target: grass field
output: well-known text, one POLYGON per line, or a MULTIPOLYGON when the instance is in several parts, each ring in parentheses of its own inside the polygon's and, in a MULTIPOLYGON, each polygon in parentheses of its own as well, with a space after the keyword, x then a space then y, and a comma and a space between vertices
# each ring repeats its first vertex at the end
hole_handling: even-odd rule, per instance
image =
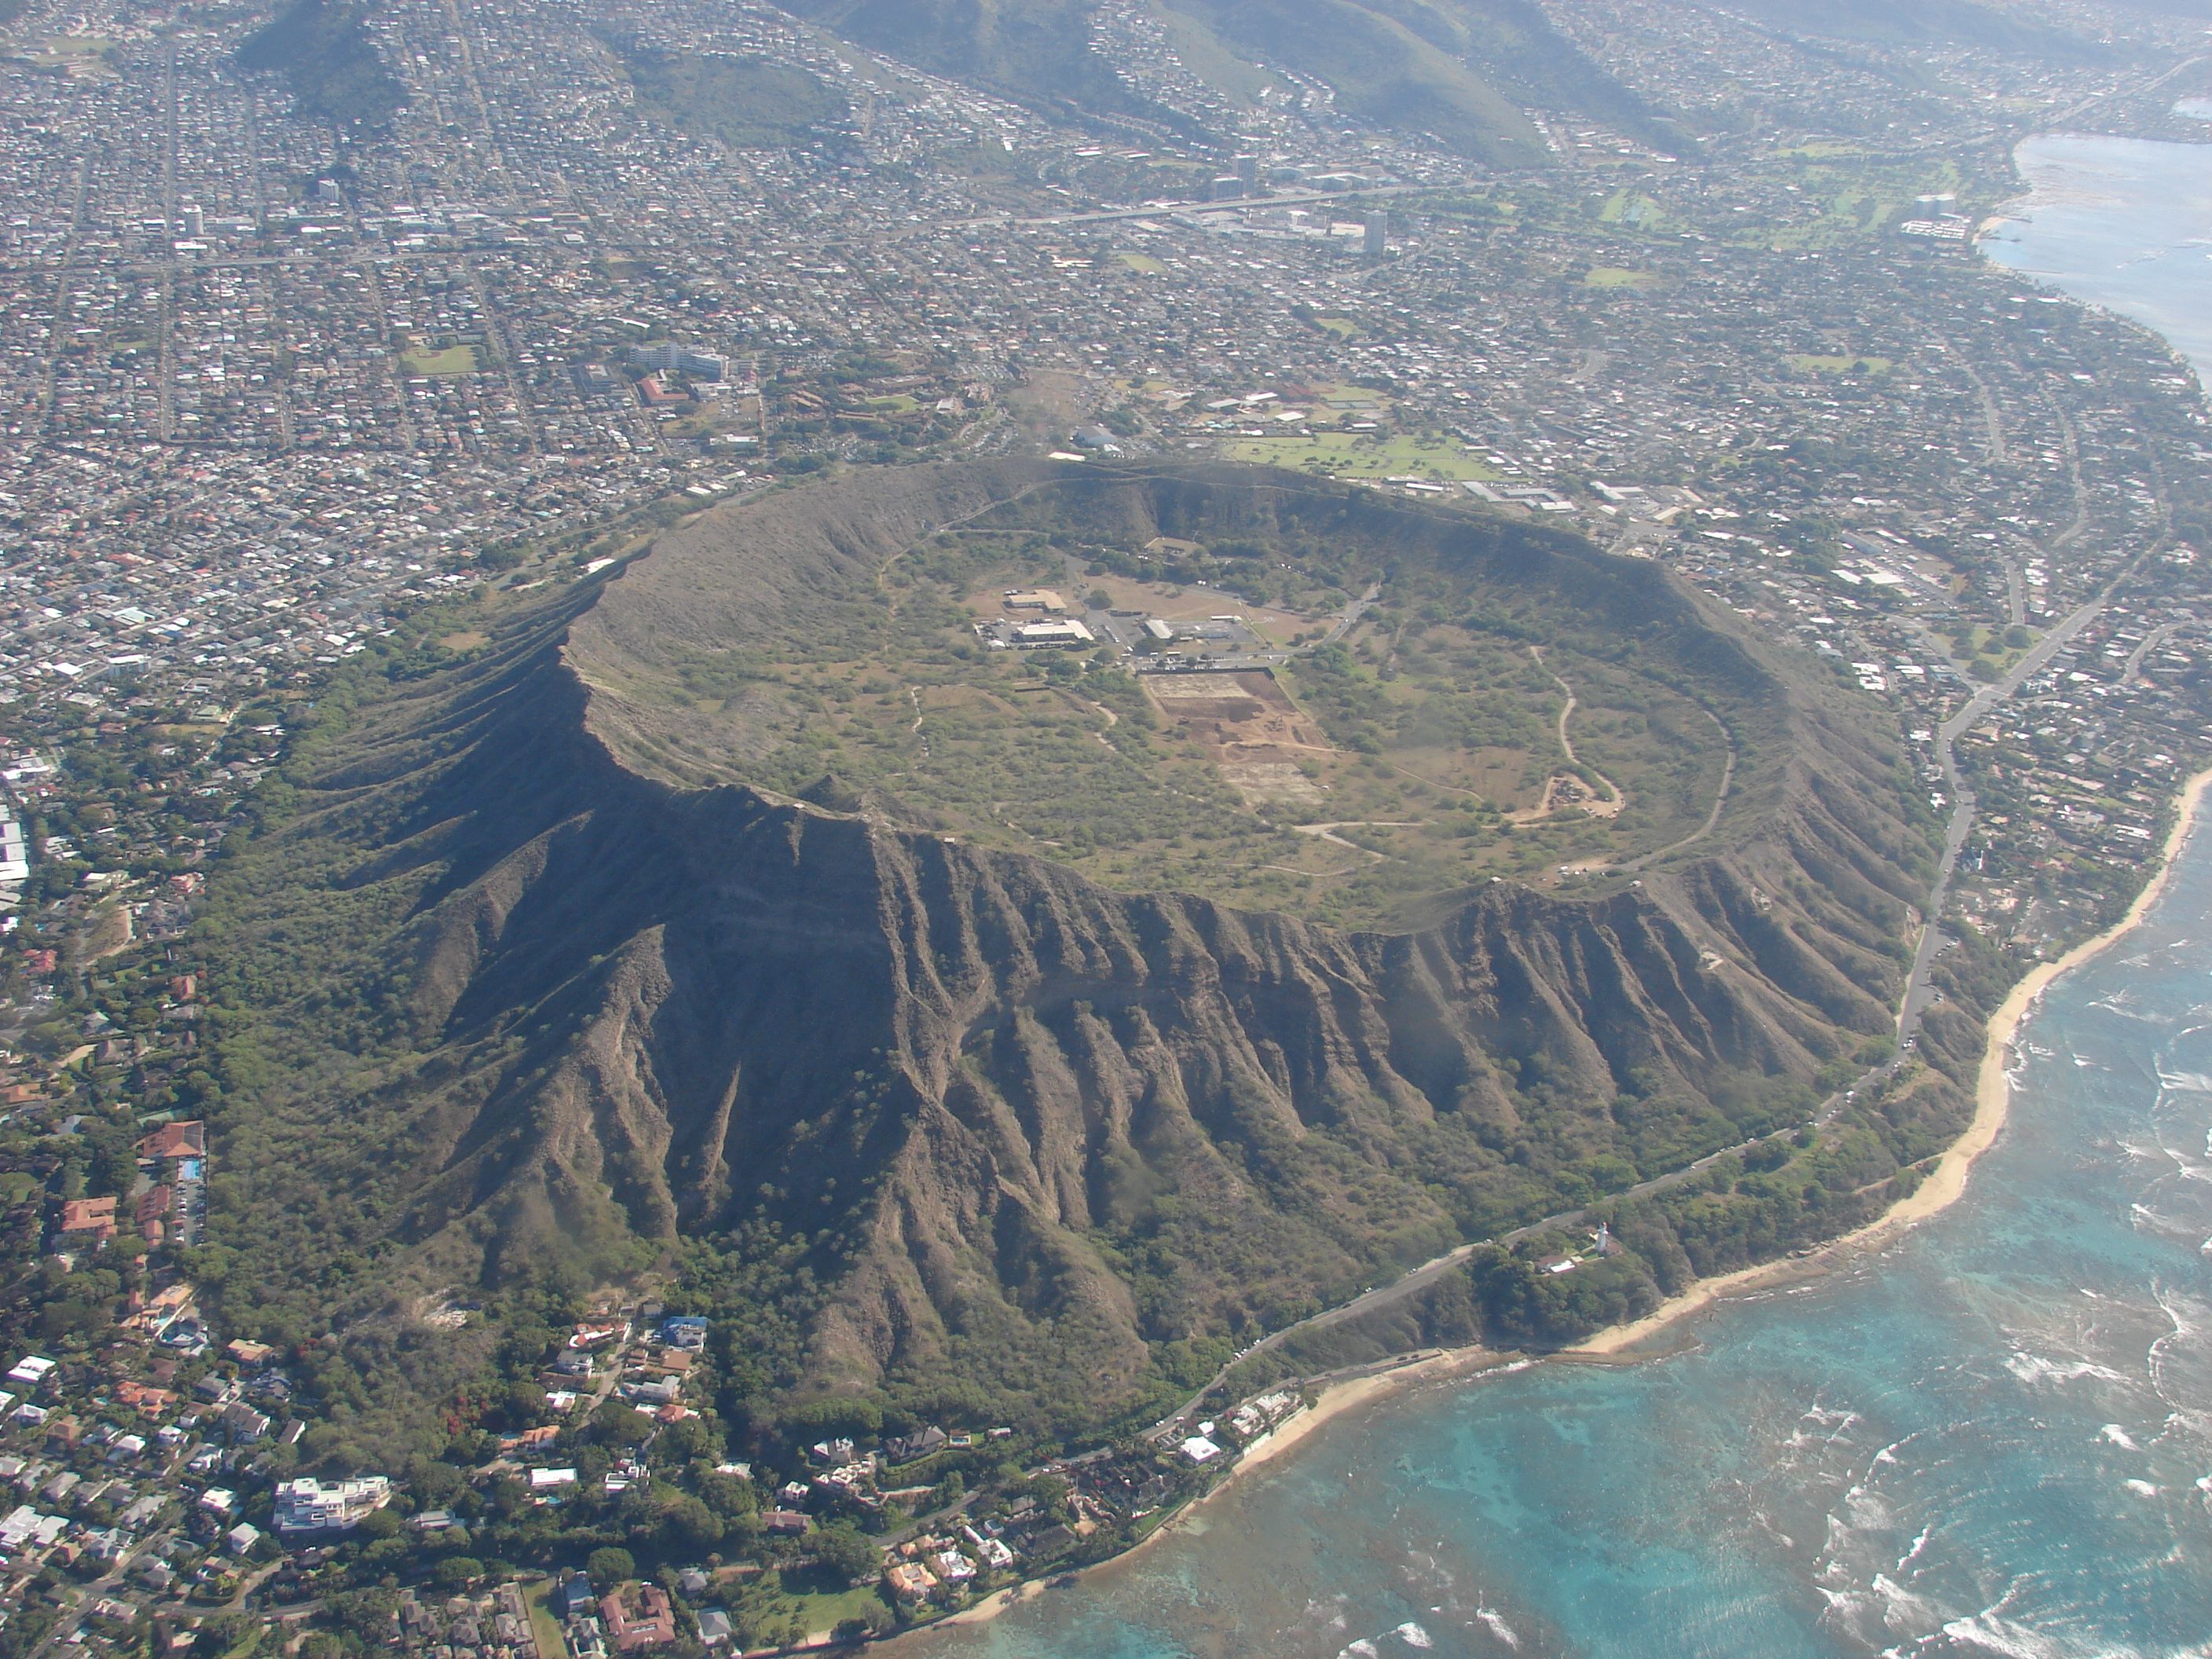
POLYGON ((2032 648, 2038 635, 2026 628, 1996 629, 1978 624, 1960 630, 1951 638, 1954 658, 1963 665, 1986 664, 1982 672, 1991 679, 2002 677, 2032 648))
POLYGON ((1599 266, 1590 270, 1583 278, 1585 287, 1595 289, 1632 289, 1648 286, 1659 280, 1654 274, 1623 267, 1599 266))
POLYGON ((1681 223, 1650 196, 1625 188, 1613 192, 1599 208, 1597 217, 1601 223, 1661 234, 1673 234, 1680 230, 1681 223))
POLYGON ((1168 268, 1163 262, 1151 256, 1122 251, 1115 256, 1117 261, 1132 271, 1147 275, 1164 274, 1168 268))
POLYGON ((1782 153, 1799 164, 1796 176, 1802 201, 1820 210, 1816 216, 1773 229, 1751 229, 1742 233, 1744 240, 1784 249, 1840 246, 1895 234, 1897 223, 1915 215, 1917 197, 1959 193, 1965 176, 1955 162, 1947 159, 1896 159, 1879 157, 1850 149, 1815 144, 1782 153))
POLYGON ((1779 155, 1794 159, 1827 161, 1838 160, 1866 155, 1866 151, 1858 145, 1841 140, 1817 139, 1778 151, 1779 155))
POLYGON ((115 43, 108 38, 92 35, 58 33, 45 37, 23 49, 21 55, 40 68, 67 68, 76 71, 106 70, 106 59, 115 43))
MULTIPOLYGON (((1703 819, 1725 757, 1726 740, 1693 699, 1662 679, 1609 659, 1618 642, 1537 593, 1494 599, 1438 571, 1395 568, 1389 550, 1346 546, 1335 528, 1268 548, 1237 540, 1210 552, 1052 544, 1025 523, 942 535, 888 565, 866 598, 816 637, 735 657, 708 647, 674 669, 697 732, 724 732, 744 779, 841 811, 865 810, 969 841, 1054 859, 1121 890, 1176 889, 1348 924, 1391 924, 1490 876, 1554 879, 1560 865, 1624 858, 1677 841, 1703 819), (1037 584, 1078 601, 1099 592, 1122 640, 1153 650, 1137 618, 1190 623, 1234 614, 1273 649, 1306 652, 1278 669, 1150 675, 1108 639, 1079 653, 988 648, 974 627, 999 617, 1003 591, 1037 584), (1317 644, 1354 598, 1375 585, 1379 604, 1332 646, 1317 644), (1575 789, 1606 799, 1599 776, 1618 783, 1627 802, 1616 817, 1583 810, 1575 789), (1559 742, 1564 678, 1575 688, 1571 757, 1559 742), (1510 628, 1450 619, 1510 605, 1510 628), (1547 641, 1540 663, 1524 630, 1547 641)), ((1377 473, 1468 462, 1457 450, 1405 439, 1367 446, 1358 462, 1377 473)), ((1194 663, 1222 646, 1179 638, 1173 648, 1194 663)))
POLYGON ((1310 438, 1293 435, 1231 440, 1224 446, 1224 454, 1234 459, 1346 478, 1380 479, 1393 477, 1415 476, 1443 481, 1494 479, 1501 475, 1480 459, 1466 453, 1456 441, 1403 434, 1378 438, 1359 434, 1322 432, 1310 438))
POLYGON ((756 1631, 785 1632, 795 1628, 805 1638, 832 1632, 842 1621, 874 1613, 887 1616, 890 1610, 874 1584, 833 1589, 825 1582, 827 1576, 812 1570, 783 1571, 772 1569, 732 1589, 726 1598, 730 1613, 756 1631))
POLYGON ((471 345, 458 344, 441 350, 421 347, 407 349, 400 354, 404 369, 410 374, 430 378, 452 378, 475 373, 482 367, 477 349, 471 345))
POLYGON ((1885 374, 1893 367, 1893 360, 1887 356, 1865 355, 1858 356, 1792 354, 1788 360, 1791 366, 1802 372, 1838 375, 1855 374, 1870 375, 1885 374))
POLYGON ((538 1644, 540 1659, 568 1659, 568 1650, 558 1623, 547 1604, 553 1585, 551 1579, 544 1579, 528 1587, 524 1594, 532 1632, 538 1644))

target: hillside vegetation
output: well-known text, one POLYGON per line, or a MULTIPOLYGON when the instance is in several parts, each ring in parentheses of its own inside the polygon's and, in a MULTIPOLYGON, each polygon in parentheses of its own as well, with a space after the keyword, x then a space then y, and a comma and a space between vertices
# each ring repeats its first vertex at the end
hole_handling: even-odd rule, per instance
MULTIPOLYGON (((1771 712, 1771 734, 1744 747, 1730 811, 1706 843, 1581 898, 1488 882, 1412 925, 1351 929, 1161 887, 1116 890, 1064 863, 904 822, 867 796, 820 803, 670 771, 732 741, 665 696, 669 665, 715 637, 757 649, 835 627, 860 578, 945 527, 1074 498, 1100 530, 1236 521, 1259 536, 1292 479, 1224 468, 1138 477, 1013 464, 861 473, 700 520, 601 590, 504 623, 467 663, 428 672, 404 655, 359 677, 268 799, 270 824, 212 884, 209 958, 221 963, 217 1181, 203 1269, 234 1327, 288 1340, 331 1332, 318 1365, 343 1452, 423 1419, 489 1361, 509 1314, 641 1273, 717 1319, 722 1413, 766 1428, 817 1401, 1091 1437, 1145 1419, 1251 1338, 1450 1247, 1586 1202, 1802 1119, 1886 1032, 1929 854, 1926 824, 1903 814, 1891 755, 1849 703, 1799 683, 1650 567, 1340 489, 1344 511, 1384 513, 1413 568, 1466 545, 1588 611, 1676 607, 1682 657, 1771 712), (450 1297, 484 1300, 489 1322, 456 1334, 421 1318, 450 1297)), ((1961 1097, 1924 1073, 1861 1106, 1837 1139, 1773 1141, 1620 1218, 1638 1254, 1565 1306, 1522 1255, 1486 1258, 1470 1291, 1500 1325, 1541 1340, 1708 1265, 1756 1256, 1849 1224, 1956 1127, 1961 1097)))
POLYGON ((1173 9, 1200 21, 1214 36, 1254 58, 1318 77, 1335 90, 1340 108, 1382 126, 1428 131, 1462 153, 1504 165, 1541 165, 1549 160, 1542 136, 1522 112, 1528 107, 1598 119, 1631 135, 1668 145, 1682 142, 1632 94, 1581 52, 1526 0, 1172 0, 1173 9))
POLYGON ((884 490, 856 483, 829 517, 812 495, 765 501, 724 533, 678 538, 577 637, 572 659, 598 693, 597 716, 636 762, 675 784, 741 783, 1060 861, 1124 890, 1167 887, 1338 923, 1406 925, 1448 896, 1493 878, 1650 856, 1696 835, 1717 806, 1731 754, 1749 776, 1787 735, 1759 678, 1656 568, 1604 562, 1579 539, 1468 514, 1410 512, 1369 492, 1303 481, 1124 481, 1081 475, 1023 484, 1011 499, 908 547, 873 534, 884 490), (1103 594, 1140 644, 1139 611, 1238 614, 1308 649, 1275 667, 1240 674, 1136 674, 1158 655, 992 650, 975 630, 1004 590, 1036 583, 1103 594), (751 604, 794 559, 815 578, 782 604, 751 604))
MULTIPOLYGON (((1550 155, 1540 132, 1522 111, 1530 106, 1595 119, 1656 142, 1680 142, 1639 100, 1556 31, 1531 0, 1165 0, 1163 18, 1194 67, 1236 96, 1277 67, 1315 76, 1330 87, 1346 112, 1389 128, 1430 132, 1459 152, 1502 166, 1545 165, 1550 155)), ((796 0, 792 9, 867 46, 973 82, 1030 106, 1109 121, 1133 118, 1183 128, 1188 118, 1138 97, 1091 46, 1088 0, 796 0)), ((1212 135, 1227 146, 1234 133, 1212 135)))
POLYGON ((754 58, 726 53, 688 53, 659 51, 625 42, 620 54, 641 112, 694 135, 714 137, 734 148, 784 148, 817 141, 842 131, 850 118, 850 106, 842 93, 804 70, 754 58))
POLYGON ((283 74, 301 111, 343 125, 377 125, 404 102, 404 88, 382 60, 363 26, 367 0, 297 0, 239 46, 236 61, 243 70, 283 74))

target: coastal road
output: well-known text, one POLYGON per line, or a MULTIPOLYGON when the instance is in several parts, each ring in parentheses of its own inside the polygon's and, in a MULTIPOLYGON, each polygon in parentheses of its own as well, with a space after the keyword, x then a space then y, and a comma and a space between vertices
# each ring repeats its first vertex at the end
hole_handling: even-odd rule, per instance
MULTIPOLYGON (((1488 1243, 1507 1248, 1549 1231, 1570 1230, 1589 1225, 1589 1211, 1579 1208, 1552 1215, 1486 1239, 1456 1247, 1383 1285, 1373 1286, 1348 1301, 1273 1333, 1237 1353, 1188 1401, 1155 1424, 1150 1432, 1155 1439, 1190 1420, 1203 1398, 1248 1358, 1274 1350, 1291 1336, 1324 1329, 1400 1301, 1435 1283, 1463 1265, 1476 1249, 1488 1243)), ((1745 1152, 1773 1136, 1768 1134, 1714 1151, 1691 1164, 1638 1184, 1610 1196, 1615 1200, 1635 1199, 1666 1191, 1697 1176, 1723 1159, 1745 1152)), ((1903 1062, 1893 1058, 1876 1066, 1823 1103, 1811 1126, 1828 1121, 1857 1091, 1893 1073, 1903 1062)))
MULTIPOLYGON (((1935 997, 1929 982, 1934 965, 1948 942, 1938 924, 1959 855, 1972 832, 1977 805, 1972 793, 1960 786, 1952 746, 1956 738, 2015 693, 2100 614, 2111 595, 2139 566, 2138 561, 2100 593, 2052 627, 2002 678, 1984 689, 1940 725, 1936 756, 1955 804, 1945 831, 1943 850, 1925 909, 1926 918, 1899 1003, 1898 1039, 1901 1051, 1824 1100, 1806 1127, 1820 1127, 1830 1122, 1865 1088, 1879 1085, 1908 1063, 1905 1046, 1913 1040, 1921 1018, 1935 997)), ((1237 1353, 1185 1404, 1154 1425, 1155 1437, 1188 1422, 1202 1400, 1245 1360, 1278 1348, 1291 1337, 1342 1323, 1414 1294, 1462 1266, 1481 1243, 1509 1247, 1544 1231, 1586 1225, 1589 1212, 1578 1209, 1557 1214, 1486 1240, 1463 1245, 1339 1305, 1273 1333, 1237 1353)), ((1662 1192, 1693 1177, 1721 1159, 1759 1144, 1755 1139, 1717 1151, 1681 1169, 1637 1184, 1615 1197, 1636 1198, 1662 1192)))
POLYGON ((1948 825, 1936 881, 1931 886, 1926 915, 1899 1003, 1896 1033, 1900 1047, 1914 1039, 1922 1014, 1935 999, 1929 979, 1935 961, 1948 942, 1938 924, 1959 854, 1972 829, 1977 803, 1972 792, 1958 789, 1947 744, 1942 756, 1945 775, 1956 791, 1956 804, 1948 825))
POLYGON ((2053 626, 2004 677, 1974 696, 1939 726, 1936 745, 1937 761, 1955 803, 1948 827, 1936 882, 1931 887, 1923 925, 1899 1006, 1897 1035, 1900 1046, 1913 1040, 1922 1017, 1935 996, 1929 981, 1935 962, 1948 942, 1939 925, 1958 856, 1972 830, 1977 807, 1975 794, 1960 784, 1952 747, 1956 739, 2017 691, 2100 614, 2114 588, 2109 587, 2053 626))

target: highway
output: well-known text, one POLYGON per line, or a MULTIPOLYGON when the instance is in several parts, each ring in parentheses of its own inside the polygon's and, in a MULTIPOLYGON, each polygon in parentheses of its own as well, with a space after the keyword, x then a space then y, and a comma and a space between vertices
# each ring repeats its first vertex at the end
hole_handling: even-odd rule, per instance
POLYGON ((1437 185, 1400 184, 1323 191, 1297 191, 1233 198, 1215 202, 1195 201, 1164 202, 1133 208, 1107 210, 1022 218, 1002 214, 954 222, 952 228, 964 230, 1009 226, 1054 228, 1147 218, 1164 218, 1182 214, 1241 210, 1256 207, 1287 208, 1348 198, 1384 198, 1438 190, 1437 185))
POLYGON ((1972 831, 1977 810, 1976 796, 1960 781, 1952 747, 1958 738, 2011 696, 2101 613, 2113 587, 2109 587, 2053 626, 2002 678, 1984 689, 1941 724, 1936 739, 1936 758, 1955 804, 1947 829, 1936 878, 1931 888, 1923 925, 1899 1005, 1897 1034, 1900 1045, 1911 1042, 1934 995, 1929 981, 1934 963, 1948 943, 1939 924, 1958 856, 1972 831))

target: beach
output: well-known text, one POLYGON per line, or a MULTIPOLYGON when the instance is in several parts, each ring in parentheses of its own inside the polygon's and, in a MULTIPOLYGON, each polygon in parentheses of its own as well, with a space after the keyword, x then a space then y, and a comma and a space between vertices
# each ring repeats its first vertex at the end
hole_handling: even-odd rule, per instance
MULTIPOLYGON (((2011 1097, 2008 1060, 2018 1024, 2045 990, 2067 972, 2099 955, 2134 928, 2165 890, 2172 876, 2176 854, 2196 828, 2212 775, 2211 769, 2190 778, 2178 798, 2174 819, 2160 854, 2157 871, 2114 925, 2023 976, 1989 1019, 1985 1048, 1977 1079, 1975 1113, 1968 1126, 1915 1190, 1864 1225, 1831 1241, 1809 1255, 1767 1261, 1702 1279, 1636 1322, 1603 1330, 1588 1340, 1548 1358, 1571 1360, 1615 1358, 1730 1297, 1822 1272, 1842 1256, 1870 1248, 1951 1206, 1964 1194, 1972 1166, 1996 1141, 2005 1124, 2011 1097)), ((1477 1349, 1463 1364, 1457 1354, 1443 1354, 1330 1386, 1297 1425, 1291 1444, 1325 1421, 1397 1389, 1499 1358, 1477 1349)), ((1283 1447, 1267 1446, 1250 1453, 1231 1474, 1279 1455, 1283 1447)))
POLYGON ((1967 1127, 1916 1189, 1867 1224, 1832 1241, 1810 1256, 1762 1263, 1700 1281, 1638 1321, 1606 1331, 1567 1352, 1567 1356, 1613 1356, 1729 1297, 1820 1271, 1844 1255, 1863 1250, 1943 1211, 1963 1195, 1973 1164, 1996 1141, 2005 1124, 2012 1094, 2008 1063, 2018 1024, 2045 991, 2064 974, 2099 955, 2134 928, 2164 890, 2172 876, 2176 854, 2196 826, 2212 770, 2190 778, 2178 799, 2175 818, 2160 853, 2155 873, 2118 922, 2054 960, 2037 966, 2016 984, 1989 1019, 1985 1047, 1977 1078, 1976 1111, 1967 1127))
MULTIPOLYGON (((1282 1459, 1338 1419, 1409 1388, 1487 1371, 1517 1371, 1547 1363, 1632 1363, 1664 1356, 1638 1352, 1654 1339, 1732 1298, 1817 1275, 1949 1208, 1965 1193, 1972 1168, 2003 1131, 2011 1099, 2010 1057, 2019 1024, 2046 990, 2065 974, 2100 955, 2132 930, 2163 893, 2172 878, 2176 854, 2197 826, 2212 769, 2192 776, 2183 787, 2154 876, 2118 922, 2049 963, 2040 963, 2016 984, 1989 1019, 1972 1120, 1914 1191, 1870 1222, 1804 1256, 1776 1260, 1701 1280, 1639 1320, 1604 1331, 1577 1346, 1540 1358, 1520 1358, 1480 1347, 1428 1354, 1326 1384, 1310 1407, 1254 1443, 1216 1485, 1130 1550, 1079 1571, 1085 1574, 1127 1565, 1160 1540, 1180 1533, 1245 1475, 1282 1459)), ((1041 1594, 1044 1583, 1031 1579, 933 1625, 930 1629, 985 1623, 1041 1594)))
MULTIPOLYGON (((1284 1456, 1331 1421, 1418 1381, 1429 1381, 1509 1362, 1508 1357, 1481 1348, 1467 1348, 1437 1353, 1328 1385, 1311 1405, 1254 1442, 1217 1483, 1128 1550, 1076 1571, 1083 1575, 1128 1564, 1163 1540, 1174 1535, 1243 1476, 1284 1456)), ((1041 1593, 1045 1583, 1032 1578, 928 1626, 931 1630, 985 1623, 1041 1593)))
MULTIPOLYGON (((2046 989, 2066 973, 2100 955, 2135 927, 2171 881, 2176 854, 2197 826, 2212 770, 2190 778, 2178 798, 2175 816, 2150 881, 2114 925, 2023 976, 1989 1019, 1985 1048, 1977 1079, 1975 1114, 1969 1125, 1914 1191, 1865 1225, 1832 1241, 1809 1256, 1776 1260, 1701 1280, 1639 1320, 1601 1332, 1586 1342, 1545 1358, 1553 1362, 1630 1361, 1655 1338, 1731 1298, 1822 1273, 1846 1257, 1875 1246, 1951 1206, 1965 1193, 1972 1166, 1996 1141, 2006 1123, 2010 1100, 2009 1058, 2018 1026, 2046 989)), ((1085 1571, 1127 1563, 1161 1539, 1175 1534, 1242 1477, 1282 1458, 1339 1418, 1404 1389, 1512 1364, 1508 1356, 1472 1347, 1434 1354, 1326 1385, 1311 1407, 1254 1444, 1217 1485, 1131 1550, 1085 1571)), ((984 1622, 1040 1593, 1041 1583, 1030 1580, 932 1626, 984 1622)))

